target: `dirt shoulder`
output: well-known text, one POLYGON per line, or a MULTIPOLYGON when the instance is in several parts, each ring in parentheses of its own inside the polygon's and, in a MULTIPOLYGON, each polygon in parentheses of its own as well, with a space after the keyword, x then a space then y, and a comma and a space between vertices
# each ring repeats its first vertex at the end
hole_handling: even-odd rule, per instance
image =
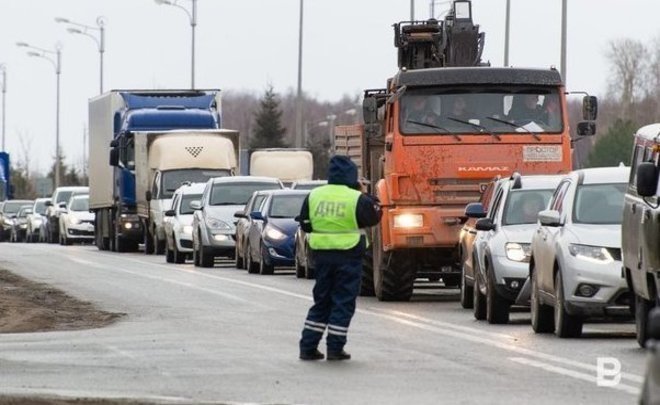
POLYGON ((112 323, 125 314, 112 313, 99 310, 90 303, 81 301, 68 295, 62 291, 43 283, 37 283, 16 275, 6 270, 0 269, 0 333, 20 333, 87 329, 103 327, 112 323))

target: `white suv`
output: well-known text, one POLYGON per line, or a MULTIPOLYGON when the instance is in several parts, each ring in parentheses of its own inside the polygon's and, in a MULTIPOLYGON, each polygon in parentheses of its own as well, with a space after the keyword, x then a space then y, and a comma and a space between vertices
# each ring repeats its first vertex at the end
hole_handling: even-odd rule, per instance
POLYGON ((625 279, 622 275, 621 248, 621 226, 624 198, 630 170, 626 167, 577 170, 571 173, 562 180, 555 191, 547 209, 539 213, 540 224, 532 238, 530 266, 532 327, 536 333, 554 332, 558 337, 580 337, 584 319, 594 316, 630 316, 630 293, 625 279))
POLYGON ((192 226, 194 210, 190 206, 190 202, 200 200, 205 187, 207 183, 194 183, 184 185, 177 189, 173 196, 171 209, 164 212, 165 218, 163 227, 166 241, 166 261, 169 263, 184 263, 187 256, 191 255, 193 250, 192 233, 193 226, 192 226))

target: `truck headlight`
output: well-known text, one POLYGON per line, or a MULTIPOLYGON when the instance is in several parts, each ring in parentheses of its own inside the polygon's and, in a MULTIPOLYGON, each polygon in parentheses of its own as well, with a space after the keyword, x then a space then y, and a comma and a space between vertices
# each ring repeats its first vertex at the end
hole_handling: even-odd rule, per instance
POLYGON ((192 234, 193 230, 193 229, 192 225, 186 225, 181 228, 182 229, 182 233, 187 234, 192 234))
POLYGON ((271 226, 267 226, 265 230, 265 236, 269 239, 273 240, 278 241, 282 240, 286 238, 286 235, 282 232, 275 228, 271 226))
POLYGON ((605 264, 612 263, 614 260, 607 248, 594 246, 575 244, 570 244, 568 248, 571 255, 577 258, 592 262, 601 264, 605 264))
POLYGON ((232 228, 225 222, 216 218, 208 217, 205 222, 207 226, 211 229, 216 230, 231 230, 232 228))
POLYGON ((394 228, 418 228, 423 226, 423 214, 399 214, 394 216, 394 228))
POLYGON ((531 254, 531 248, 530 244, 524 243, 506 243, 505 247, 506 257, 510 260, 520 262, 529 262, 531 254))

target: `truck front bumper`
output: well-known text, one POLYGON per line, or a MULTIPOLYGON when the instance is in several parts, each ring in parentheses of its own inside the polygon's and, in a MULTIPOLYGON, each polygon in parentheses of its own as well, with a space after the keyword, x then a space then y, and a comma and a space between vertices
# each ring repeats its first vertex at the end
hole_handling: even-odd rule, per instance
POLYGON ((396 207, 383 209, 382 226, 386 226, 388 232, 383 232, 384 237, 383 246, 386 251, 404 248, 438 248, 453 248, 457 246, 459 234, 465 220, 463 211, 460 209, 429 206, 400 206, 396 207))

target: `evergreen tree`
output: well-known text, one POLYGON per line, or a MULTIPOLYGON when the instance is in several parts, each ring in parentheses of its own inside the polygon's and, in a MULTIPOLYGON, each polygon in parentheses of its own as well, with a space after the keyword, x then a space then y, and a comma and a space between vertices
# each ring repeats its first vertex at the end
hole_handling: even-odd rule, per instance
POLYGON ((269 85, 259 103, 259 108, 255 113, 255 127, 249 142, 251 149, 262 148, 272 148, 287 147, 285 139, 286 128, 282 127, 282 112, 280 108, 280 103, 277 95, 274 91, 272 85, 269 85))
POLYGON ((633 142, 633 135, 638 128, 636 124, 629 120, 625 120, 618 119, 614 124, 609 127, 607 133, 597 141, 588 157, 587 167, 598 167, 617 166, 622 162, 626 165, 630 164, 633 142))

